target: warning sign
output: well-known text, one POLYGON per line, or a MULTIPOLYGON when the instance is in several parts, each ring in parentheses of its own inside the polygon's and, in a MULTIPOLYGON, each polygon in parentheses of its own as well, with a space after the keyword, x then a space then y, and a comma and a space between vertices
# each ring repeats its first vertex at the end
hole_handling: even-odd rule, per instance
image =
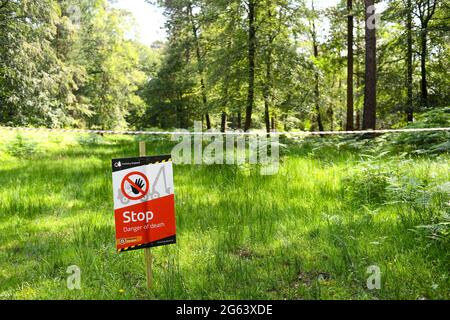
POLYGON ((123 195, 127 198, 131 200, 139 200, 145 197, 149 190, 149 182, 147 177, 143 173, 139 172, 132 172, 127 174, 122 181, 121 186, 121 190, 123 195), (128 183, 128 187, 126 189, 125 187, 128 183))
POLYGON ((176 243, 175 205, 174 198, 173 169, 171 156, 161 156, 157 157, 147 157, 120 159, 112 160, 115 220, 116 230, 116 248, 120 252, 172 244, 176 243))

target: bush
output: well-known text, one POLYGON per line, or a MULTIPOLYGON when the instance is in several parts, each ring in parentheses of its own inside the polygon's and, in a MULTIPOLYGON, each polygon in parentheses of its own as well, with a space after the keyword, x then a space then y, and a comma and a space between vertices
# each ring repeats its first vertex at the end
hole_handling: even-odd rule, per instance
POLYGON ((93 133, 85 135, 87 134, 80 135, 78 136, 77 141, 80 145, 95 145, 104 144, 105 142, 105 140, 103 136, 99 134, 95 134, 93 133))
POLYGON ((434 219, 427 225, 421 225, 416 227, 416 231, 417 231, 426 237, 437 241, 442 242, 449 244, 450 242, 450 182, 448 182, 443 184, 435 186, 433 189, 435 195, 438 203, 436 207, 441 211, 441 215, 434 219))
POLYGON ((36 153, 37 148, 37 144, 33 141, 28 138, 25 137, 19 133, 11 143, 7 145, 7 151, 10 155, 21 158, 28 157, 36 153))
POLYGON ((344 179, 343 184, 347 195, 354 204, 354 202, 365 205, 374 205, 381 204, 387 200, 386 195, 386 191, 389 184, 388 179, 392 173, 388 168, 376 162, 368 161, 356 168, 355 172, 349 173, 348 177, 344 179))
POLYGON ((430 205, 432 194, 430 191, 426 182, 421 180, 416 177, 406 176, 400 174, 389 177, 387 190, 388 196, 390 201, 408 204, 411 207, 420 211, 430 205))
MULTIPOLYGON (((450 132, 409 132, 411 133, 391 134, 385 140, 387 147, 391 150, 401 151, 413 154, 433 154, 450 153, 450 132)), ((416 122, 406 127, 412 129, 419 128, 450 128, 450 108, 446 109, 434 109, 418 116, 416 122)))
POLYGON ((416 227, 416 232, 430 239, 447 244, 450 244, 450 214, 444 214, 437 223, 426 225, 421 225, 416 227))

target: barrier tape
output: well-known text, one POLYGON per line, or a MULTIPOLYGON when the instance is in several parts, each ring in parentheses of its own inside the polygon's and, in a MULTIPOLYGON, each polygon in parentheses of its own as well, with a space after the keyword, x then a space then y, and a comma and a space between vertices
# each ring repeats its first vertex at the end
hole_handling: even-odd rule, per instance
MULTIPOLYGON (((104 130, 64 129, 40 128, 16 127, 0 127, 0 129, 12 131, 28 131, 37 132, 42 131, 47 132, 70 133, 87 133, 98 134, 121 135, 175 135, 179 136, 188 135, 209 135, 213 136, 220 135, 233 135, 237 136, 244 135, 250 136, 251 135, 267 135, 267 132, 224 132, 191 132, 183 131, 185 132, 159 131, 126 131, 104 130)), ((419 128, 415 129, 396 129, 374 130, 352 131, 326 131, 320 132, 316 131, 312 132, 305 131, 291 132, 271 132, 270 135, 303 136, 312 136, 335 135, 349 135, 397 133, 431 132, 450 132, 450 128, 419 128)))

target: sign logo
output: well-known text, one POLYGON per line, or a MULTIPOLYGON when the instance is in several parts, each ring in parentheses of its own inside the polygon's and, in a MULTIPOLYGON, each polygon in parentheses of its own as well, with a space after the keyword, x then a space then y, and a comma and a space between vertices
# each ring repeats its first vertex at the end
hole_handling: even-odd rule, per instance
POLYGON ((145 174, 138 172, 131 172, 124 177, 121 183, 121 190, 123 195, 130 200, 140 200, 144 198, 148 194, 149 190, 149 181, 145 174))

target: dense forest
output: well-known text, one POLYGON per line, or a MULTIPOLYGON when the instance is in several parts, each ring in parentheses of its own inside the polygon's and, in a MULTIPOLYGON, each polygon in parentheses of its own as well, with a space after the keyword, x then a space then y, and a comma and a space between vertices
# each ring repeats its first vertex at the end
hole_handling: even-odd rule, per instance
POLYGON ((308 130, 351 130, 402 127, 415 120, 416 115, 432 109, 444 109, 450 105, 450 0, 386 0, 376 4, 380 12, 375 11, 374 0, 342 0, 335 6, 320 11, 314 0, 161 0, 155 3, 164 8, 168 40, 147 47, 127 36, 133 25, 132 14, 115 8, 108 0, 0 0, 0 126, 31 126, 89 128, 190 128, 194 121, 203 121, 205 128, 221 129, 308 130))

